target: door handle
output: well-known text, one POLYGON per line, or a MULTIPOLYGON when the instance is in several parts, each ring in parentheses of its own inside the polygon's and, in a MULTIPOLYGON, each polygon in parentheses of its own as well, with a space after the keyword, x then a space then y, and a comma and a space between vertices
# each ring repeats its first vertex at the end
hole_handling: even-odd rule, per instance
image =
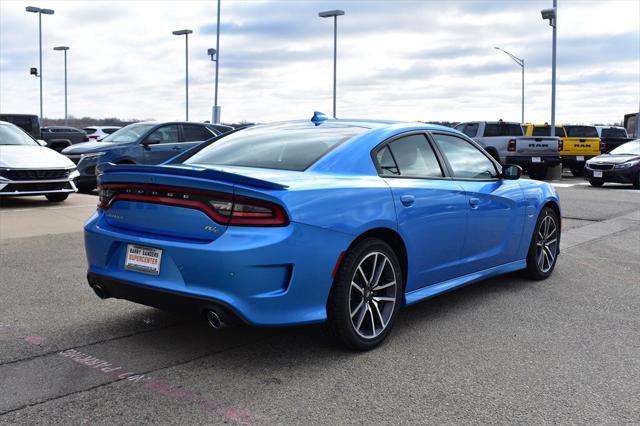
POLYGON ((401 203, 406 207, 408 207, 414 204, 415 200, 415 196, 411 195, 402 195, 400 201, 401 199, 401 203))
POLYGON ((474 197, 469 199, 469 205, 470 205, 472 209, 476 209, 478 206, 480 202, 479 198, 476 198, 474 197))

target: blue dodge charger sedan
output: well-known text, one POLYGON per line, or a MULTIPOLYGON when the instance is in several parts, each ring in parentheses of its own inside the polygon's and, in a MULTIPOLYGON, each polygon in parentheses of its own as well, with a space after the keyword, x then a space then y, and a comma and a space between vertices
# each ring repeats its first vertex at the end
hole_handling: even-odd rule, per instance
POLYGON ((335 337, 350 349, 367 350, 376 347, 388 336, 401 307, 482 279, 522 269, 532 279, 545 279, 552 273, 558 257, 561 227, 559 198, 552 186, 543 182, 521 179, 519 166, 501 166, 471 139, 453 129, 429 124, 385 121, 329 119, 317 112, 311 120, 260 125, 225 134, 161 165, 99 165, 99 208, 84 226, 89 284, 100 298, 116 297, 169 310, 180 310, 203 316, 215 329, 236 321, 259 326, 287 325, 326 322, 335 337))

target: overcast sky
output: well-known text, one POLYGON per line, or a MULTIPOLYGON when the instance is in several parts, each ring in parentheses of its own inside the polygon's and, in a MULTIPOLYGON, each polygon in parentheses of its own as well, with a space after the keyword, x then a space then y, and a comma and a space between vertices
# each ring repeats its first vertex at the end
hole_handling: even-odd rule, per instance
MULTIPOLYGON (((314 110, 332 113, 333 22, 318 17, 317 12, 337 8, 347 11, 338 21, 338 117, 388 118, 406 120, 520 120, 521 68, 493 46, 499 46, 525 59, 525 121, 550 121, 551 27, 540 17, 540 9, 552 7, 552 1, 254 1, 222 0, 219 98, 225 123, 242 120, 261 122, 311 117, 314 110)), ((210 119, 213 100, 214 65, 206 54, 207 48, 215 47, 216 1, 0 1, 0 112, 38 113, 38 79, 29 75, 29 68, 38 66, 38 15, 24 11, 28 5, 55 9, 55 15, 43 17, 44 116, 63 117, 63 53, 51 50, 54 46, 69 45, 69 115, 169 120, 184 119, 184 37, 172 36, 171 31, 186 28, 194 30, 189 39, 190 81, 190 118, 196 122, 210 119)), ((640 1, 582 1, 558 0, 558 52, 557 121, 567 123, 613 122, 622 120, 623 114, 638 111, 640 100, 640 1)))

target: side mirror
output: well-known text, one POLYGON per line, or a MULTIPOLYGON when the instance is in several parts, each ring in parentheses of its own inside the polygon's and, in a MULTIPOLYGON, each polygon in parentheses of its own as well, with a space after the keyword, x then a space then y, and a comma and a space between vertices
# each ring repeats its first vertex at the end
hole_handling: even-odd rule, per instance
POLYGON ((45 146, 47 146, 47 142, 41 139, 37 139, 36 142, 41 146, 47 147, 45 146))
POLYGON ((158 144, 161 142, 159 138, 155 137, 149 137, 142 142, 142 145, 149 145, 158 144))
POLYGON ((520 167, 521 166, 508 164, 503 166, 502 173, 502 178, 506 180, 517 180, 521 177, 522 173, 522 168, 520 167))

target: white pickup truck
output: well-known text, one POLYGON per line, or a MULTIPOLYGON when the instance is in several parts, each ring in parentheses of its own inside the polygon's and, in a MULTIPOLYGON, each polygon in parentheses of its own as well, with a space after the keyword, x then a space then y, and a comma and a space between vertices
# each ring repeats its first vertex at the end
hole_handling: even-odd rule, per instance
POLYGON ((506 122, 501 121, 477 121, 460 123, 455 128, 470 137, 478 143, 491 155, 502 164, 515 164, 521 166, 531 179, 543 179, 546 175, 547 169, 561 163, 561 158, 559 152, 563 147, 559 137, 525 137, 521 124, 513 122, 506 122))

